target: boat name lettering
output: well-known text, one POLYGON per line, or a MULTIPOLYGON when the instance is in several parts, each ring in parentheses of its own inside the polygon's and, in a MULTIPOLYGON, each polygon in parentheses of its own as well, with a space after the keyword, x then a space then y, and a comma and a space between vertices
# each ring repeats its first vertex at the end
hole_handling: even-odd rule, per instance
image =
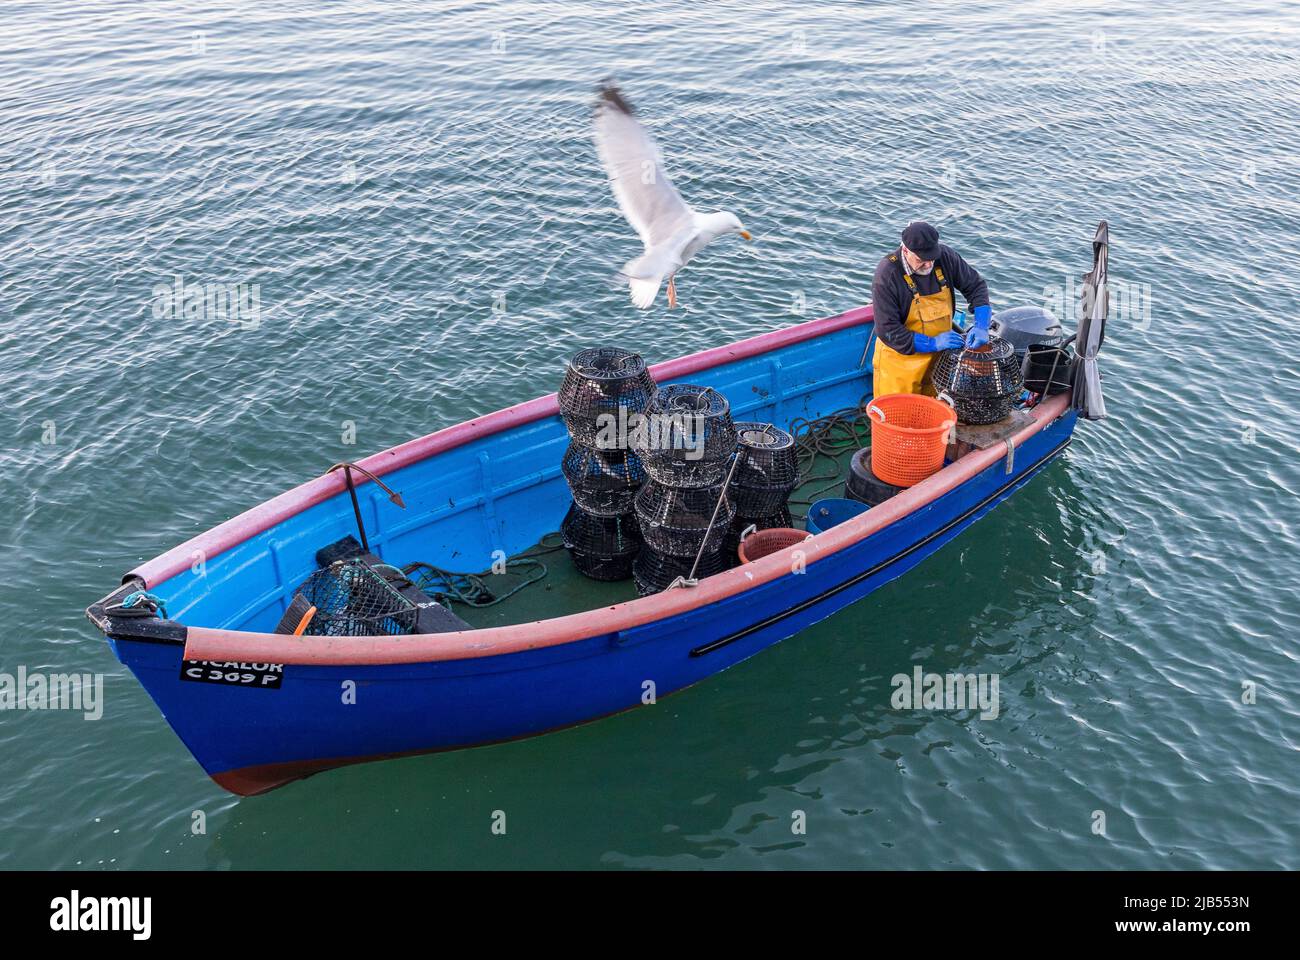
POLYGON ((283 664, 189 660, 183 660, 179 679, 189 681, 274 689, 279 689, 283 675, 283 664))

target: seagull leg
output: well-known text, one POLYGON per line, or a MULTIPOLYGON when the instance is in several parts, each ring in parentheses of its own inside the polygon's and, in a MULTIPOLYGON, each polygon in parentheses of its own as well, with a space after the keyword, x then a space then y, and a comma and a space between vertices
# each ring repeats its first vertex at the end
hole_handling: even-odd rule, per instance
POLYGON ((677 301, 675 287, 675 278, 670 277, 668 283, 666 293, 669 308, 675 308, 677 301))

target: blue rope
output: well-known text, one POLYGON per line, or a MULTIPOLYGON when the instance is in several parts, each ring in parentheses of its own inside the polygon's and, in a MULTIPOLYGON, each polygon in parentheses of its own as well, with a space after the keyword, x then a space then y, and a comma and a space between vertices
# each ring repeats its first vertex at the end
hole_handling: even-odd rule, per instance
POLYGON ((134 591, 126 596, 121 603, 122 608, 131 608, 141 604, 149 604, 157 611, 162 619, 168 619, 164 601, 153 595, 143 591, 134 591))

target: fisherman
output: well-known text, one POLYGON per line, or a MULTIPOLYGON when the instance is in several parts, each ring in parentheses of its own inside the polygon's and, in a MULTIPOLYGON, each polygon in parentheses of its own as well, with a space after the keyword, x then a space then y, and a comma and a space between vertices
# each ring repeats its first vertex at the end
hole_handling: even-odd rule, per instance
POLYGON ((938 230, 927 222, 916 221, 902 231, 900 248, 881 259, 875 271, 872 296, 876 342, 873 358, 873 392, 875 396, 899 393, 919 393, 935 396, 930 372, 939 351, 961 347, 978 348, 988 343, 991 312, 986 284, 978 272, 951 248, 940 243, 938 230), (965 338, 953 329, 955 301, 954 287, 962 293, 973 312, 973 325, 965 338))

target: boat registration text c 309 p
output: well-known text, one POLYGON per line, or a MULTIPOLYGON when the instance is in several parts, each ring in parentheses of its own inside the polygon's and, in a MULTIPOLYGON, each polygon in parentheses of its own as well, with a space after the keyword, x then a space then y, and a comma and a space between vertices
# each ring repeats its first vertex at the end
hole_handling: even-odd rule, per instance
POLYGON ((227 662, 196 660, 183 660, 180 675, 181 680, 227 685, 273 689, 280 689, 284 665, 271 663, 227 662))

